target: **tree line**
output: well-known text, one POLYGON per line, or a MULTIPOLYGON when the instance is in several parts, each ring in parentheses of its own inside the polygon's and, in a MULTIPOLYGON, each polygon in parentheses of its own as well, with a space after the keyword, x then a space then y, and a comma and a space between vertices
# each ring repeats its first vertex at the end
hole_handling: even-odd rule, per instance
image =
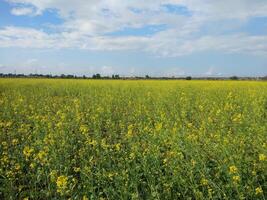
POLYGON ((194 77, 190 76, 182 77, 153 77, 148 75, 142 76, 135 76, 127 77, 123 76, 122 78, 119 74, 114 74, 110 76, 102 76, 102 75, 98 73, 91 76, 88 76, 84 75, 80 76, 68 74, 55 75, 49 74, 26 74, 4 73, 0 73, 0 78, 47 78, 68 79, 154 79, 173 80, 171 79, 178 80, 193 80, 191 79, 198 80, 267 80, 267 76, 259 77, 240 77, 236 76, 226 77, 194 77))

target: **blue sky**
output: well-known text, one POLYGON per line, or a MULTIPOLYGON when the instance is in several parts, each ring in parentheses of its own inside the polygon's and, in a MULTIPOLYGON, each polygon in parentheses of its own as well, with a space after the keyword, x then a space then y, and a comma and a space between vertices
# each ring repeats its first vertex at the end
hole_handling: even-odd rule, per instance
POLYGON ((66 1, 58 0, 49 1, 35 0, 0 0, 0 73, 7 73, 12 72, 29 74, 30 73, 91 75, 95 73, 100 73, 104 75, 118 74, 126 76, 143 76, 147 74, 154 76, 230 76, 234 75, 243 76, 260 76, 267 75, 267 0, 228 0, 222 1, 200 0, 149 0, 145 1, 135 0, 128 1, 120 0, 70 0, 66 1))

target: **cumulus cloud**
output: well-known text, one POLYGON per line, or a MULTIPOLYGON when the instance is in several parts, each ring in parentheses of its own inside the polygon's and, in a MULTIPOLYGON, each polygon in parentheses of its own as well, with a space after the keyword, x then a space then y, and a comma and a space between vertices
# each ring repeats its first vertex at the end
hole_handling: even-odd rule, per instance
POLYGON ((156 34, 148 37, 130 36, 119 37, 99 36, 89 37, 75 32, 67 33, 63 33, 49 34, 43 31, 27 28, 8 27, 4 29, 0 29, 0 47, 10 47, 33 48, 59 49, 66 48, 78 48, 88 50, 105 50, 109 51, 116 50, 140 50, 162 56, 173 57, 209 50, 221 50, 227 53, 245 53, 267 55, 267 36, 251 36, 244 34, 239 34, 219 36, 205 36, 192 39, 193 38, 176 38, 172 37, 173 33, 169 32, 164 35, 160 34, 156 34))
POLYGON ((74 48, 92 50, 135 50, 147 52, 161 56, 179 56, 207 50, 220 50, 230 53, 236 52, 240 53, 267 54, 267 36, 263 35, 253 36, 243 33, 224 34, 223 29, 215 34, 203 33, 202 28, 206 23, 218 24, 225 20, 236 21, 239 23, 244 23, 249 19, 253 17, 262 17, 267 16, 267 3, 263 0, 227 0, 223 1, 205 0, 155 0, 139 1, 135 0, 131 1, 119 0, 68 0, 68 2, 61 0, 46 1, 40 0, 8 0, 11 4, 15 6, 10 12, 16 15, 41 14, 47 10, 52 9, 57 10, 58 14, 65 21, 58 28, 59 30, 55 33, 48 33, 43 30, 24 27, 5 27, 0 30, 0 47, 44 48, 74 48), (165 25, 166 28, 148 36, 121 35, 113 36, 107 34, 130 28, 144 28, 150 25, 165 25), (164 5, 168 5, 177 8, 178 12, 169 12, 164 5), (182 8, 186 9, 186 15, 178 10, 182 8), (25 7, 16 7, 18 5, 25 5, 25 7))

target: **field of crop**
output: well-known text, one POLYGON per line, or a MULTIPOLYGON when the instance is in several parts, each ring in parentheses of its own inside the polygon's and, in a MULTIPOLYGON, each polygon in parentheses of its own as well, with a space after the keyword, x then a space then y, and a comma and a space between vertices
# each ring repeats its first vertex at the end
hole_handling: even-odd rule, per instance
POLYGON ((0 199, 148 199, 266 199, 267 183, 267 82, 223 81, 147 81, 67 80, 24 79, 0 79, 0 199))

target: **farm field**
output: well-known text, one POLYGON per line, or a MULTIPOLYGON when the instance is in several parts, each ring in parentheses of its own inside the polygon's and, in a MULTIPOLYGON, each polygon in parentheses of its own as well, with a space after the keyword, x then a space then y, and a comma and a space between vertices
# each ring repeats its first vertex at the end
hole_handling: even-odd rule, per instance
POLYGON ((109 199, 267 199, 267 82, 247 81, 178 81, 144 80, 140 81, 120 80, 83 80, 39 79, 0 79, 0 199, 109 199))

